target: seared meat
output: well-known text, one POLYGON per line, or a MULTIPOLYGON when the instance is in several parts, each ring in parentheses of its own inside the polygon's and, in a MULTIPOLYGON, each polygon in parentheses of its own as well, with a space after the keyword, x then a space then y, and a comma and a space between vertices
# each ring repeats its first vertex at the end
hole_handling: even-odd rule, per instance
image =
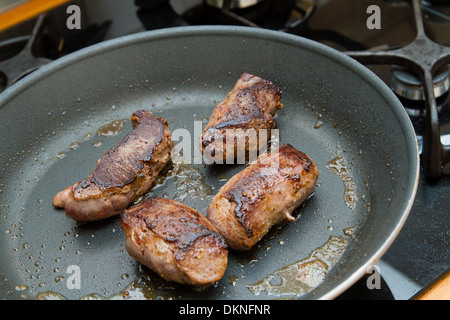
POLYGON ((266 154, 260 155, 257 160, 229 180, 212 200, 207 212, 207 217, 226 240, 230 248, 242 251, 250 249, 268 232, 271 227, 286 220, 290 221, 295 220, 291 212, 312 194, 319 175, 318 167, 308 156, 289 145, 284 145, 270 155, 266 154))
POLYGON ((125 211, 122 215, 121 226, 126 236, 126 248, 129 254, 135 259, 157 273, 166 280, 196 286, 206 286, 218 281, 222 278, 225 272, 228 260, 228 252, 225 241, 217 232, 210 222, 202 215, 190 207, 170 199, 150 198, 125 211))
POLYGON ((244 73, 238 81, 233 89, 228 95, 225 100, 216 107, 207 125, 202 134, 200 141, 200 147, 204 155, 206 160, 212 159, 217 163, 232 163, 238 155, 244 160, 251 155, 256 154, 267 142, 270 137, 270 130, 276 127, 273 117, 279 109, 283 107, 281 101, 282 91, 269 81, 259 77, 244 73), (260 137, 260 129, 266 129, 266 136, 260 137), (240 142, 245 144, 245 150, 239 146, 240 142), (258 143, 260 138, 262 143, 258 143))
POLYGON ((78 221, 89 221, 103 219, 120 213, 152 187, 157 176, 171 158, 173 144, 167 121, 162 118, 152 116, 148 112, 140 110, 134 113, 131 117, 132 124, 134 130, 102 157, 97 163, 97 167, 88 178, 75 184, 73 187, 69 187, 56 195, 53 200, 53 205, 57 208, 64 208, 68 216, 78 221))

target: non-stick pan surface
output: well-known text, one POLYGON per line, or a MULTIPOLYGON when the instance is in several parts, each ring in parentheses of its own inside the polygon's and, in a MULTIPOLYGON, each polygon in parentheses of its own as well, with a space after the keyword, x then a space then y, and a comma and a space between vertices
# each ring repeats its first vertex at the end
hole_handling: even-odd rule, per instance
MULTIPOLYGON (((399 232, 407 216, 415 195, 418 173, 418 154, 415 136, 408 118, 395 96, 377 77, 358 63, 331 49, 299 37, 270 31, 236 27, 186 27, 139 34, 103 43, 63 58, 39 70, 0 95, 0 238, 0 296, 7 299, 20 298, 173 298, 215 299, 334 298, 365 274, 368 268, 380 258, 399 232), (196 146, 195 121, 206 123, 214 108, 226 96, 243 72, 261 76, 272 81, 282 89, 284 107, 276 117, 281 143, 290 143, 316 161, 321 172, 315 193, 298 212, 296 221, 273 229, 267 237, 248 253, 230 252, 228 268, 224 278, 214 286, 202 291, 168 283, 129 257, 126 251, 118 217, 94 223, 79 224, 52 207, 52 197, 60 190, 88 176, 101 156, 131 130, 129 118, 135 110, 144 109, 169 120, 171 132, 185 128, 191 135, 192 152, 196 146), (289 276, 282 272, 291 266, 298 269, 301 261, 302 272, 289 276), (298 279, 316 288, 295 285, 298 279), (289 288, 283 283, 286 279, 295 286, 289 288), (344 253, 336 252, 345 247, 344 253)), ((224 166, 193 163, 169 169, 150 194, 179 200, 205 214, 209 201, 229 177, 243 169, 245 165, 224 166)))

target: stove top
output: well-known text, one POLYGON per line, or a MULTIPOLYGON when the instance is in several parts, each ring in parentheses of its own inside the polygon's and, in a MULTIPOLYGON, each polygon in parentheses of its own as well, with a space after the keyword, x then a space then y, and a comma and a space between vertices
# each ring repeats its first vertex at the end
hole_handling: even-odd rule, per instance
MULTIPOLYGON (((259 0, 191 0, 187 1, 135 0, 130 6, 135 19, 129 19, 127 23, 141 25, 135 31, 152 30, 176 26, 221 24, 249 26, 287 32, 317 41, 343 52, 359 61, 380 77, 397 95, 409 114, 417 135, 421 153, 421 172, 417 195, 409 217, 396 240, 377 264, 382 278, 381 289, 368 289, 366 276, 337 299, 408 299, 449 268, 450 226, 450 120, 449 76, 450 49, 450 5, 449 1, 343 0, 289 0, 281 1, 259 0)), ((120 12, 107 17, 106 21, 91 23, 77 32, 63 32, 65 25, 58 28, 58 18, 54 19, 55 14, 49 14, 51 23, 41 17, 35 21, 31 32, 27 35, 11 37, 0 34, 0 91, 12 83, 11 79, 19 79, 43 64, 86 46, 115 36, 108 33, 111 25, 124 23, 120 12), (11 58, 20 59, 11 63, 11 58), (14 75, 8 78, 4 74, 14 75)), ((87 4, 82 10, 90 12, 87 4)))

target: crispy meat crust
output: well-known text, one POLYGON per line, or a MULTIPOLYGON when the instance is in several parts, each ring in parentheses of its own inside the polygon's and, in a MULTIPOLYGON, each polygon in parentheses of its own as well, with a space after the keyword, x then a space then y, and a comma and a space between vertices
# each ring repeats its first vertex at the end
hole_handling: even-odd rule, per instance
POLYGON ((281 90, 267 80, 247 73, 244 73, 238 81, 233 89, 224 100, 215 109, 207 125, 202 134, 200 141, 200 148, 204 154, 209 155, 222 162, 227 161, 227 130, 228 132, 228 138, 234 139, 228 144, 233 147, 233 153, 229 158, 236 158, 238 153, 237 143, 240 141, 245 141, 245 151, 248 152, 253 149, 259 150, 260 146, 256 143, 249 143, 249 138, 248 129, 253 129, 256 134, 256 141, 259 141, 259 129, 267 129, 267 141, 270 137, 270 130, 276 127, 273 117, 283 106, 281 102, 282 94, 281 90))
POLYGON ((157 198, 149 198, 125 211, 121 217, 121 225, 126 237, 126 248, 131 256, 157 273, 166 280, 196 286, 206 286, 220 280, 225 273, 228 257, 228 251, 225 241, 210 222, 201 214, 189 207, 173 200, 157 198))
POLYGON ((68 216, 78 221, 87 221, 103 219, 120 213, 129 205, 149 190, 153 185, 155 180, 159 173, 170 159, 173 144, 167 121, 162 118, 156 117, 143 110, 138 110, 131 117, 134 130, 102 157, 97 163, 97 167, 89 177, 64 190, 55 196, 52 204, 57 208, 64 208, 68 216))
POLYGON ((313 191, 319 175, 318 167, 308 156, 289 145, 284 145, 277 151, 269 155, 265 154, 259 156, 258 160, 230 179, 219 191, 211 202, 206 216, 226 240, 230 248, 242 251, 250 249, 268 232, 271 227, 286 220, 290 221, 294 220, 292 213, 300 204, 310 196, 313 191))

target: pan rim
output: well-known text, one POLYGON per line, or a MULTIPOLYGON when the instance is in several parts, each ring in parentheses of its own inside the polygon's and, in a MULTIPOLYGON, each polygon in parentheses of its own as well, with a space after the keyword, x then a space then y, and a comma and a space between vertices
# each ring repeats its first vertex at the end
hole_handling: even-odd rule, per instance
MULTIPOLYGON (((389 235, 375 253, 366 258, 366 262, 358 268, 356 272, 349 275, 334 288, 316 298, 323 300, 330 300, 336 298, 355 283, 365 274, 368 267, 376 263, 388 249, 400 232, 411 210, 417 193, 420 171, 420 156, 418 144, 414 129, 409 117, 398 99, 385 83, 367 68, 355 60, 336 50, 314 41, 298 36, 270 30, 237 26, 185 26, 142 32, 106 41, 70 54, 55 61, 41 68, 7 89, 0 96, 0 110, 23 91, 48 76, 66 67, 103 52, 112 50, 142 42, 148 42, 163 39, 182 37, 209 36, 240 36, 257 38, 292 45, 319 54, 344 66, 360 77, 369 82, 385 101, 396 117, 397 121, 401 124, 410 158, 410 168, 408 184, 405 188, 405 194, 409 194, 409 199, 403 206, 403 210, 397 223, 393 225, 389 235)), ((321 286, 310 292, 312 293, 321 286)))

